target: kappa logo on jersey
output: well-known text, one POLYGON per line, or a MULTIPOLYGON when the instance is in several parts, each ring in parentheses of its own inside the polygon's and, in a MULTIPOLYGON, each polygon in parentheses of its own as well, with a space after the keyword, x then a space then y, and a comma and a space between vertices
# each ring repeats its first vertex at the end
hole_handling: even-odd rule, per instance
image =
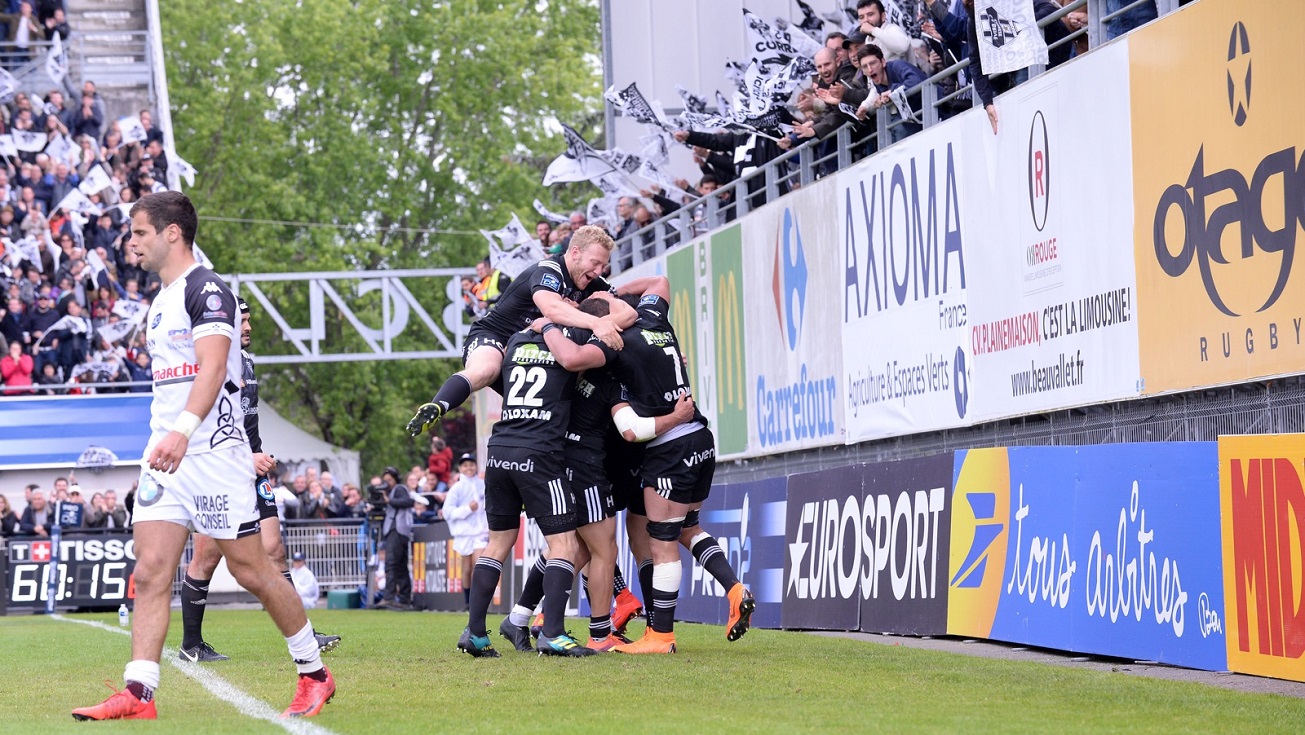
POLYGON ((541 279, 541 286, 560 293, 562 286, 561 279, 554 275, 550 274, 544 274, 541 279))
POLYGON ((808 269, 798 223, 792 209, 785 208, 781 230, 777 233, 773 282, 773 291, 781 332, 786 335, 790 351, 796 350, 805 314, 805 304, 808 276, 808 269))
POLYGON ((214 282, 209 280, 205 285, 201 291, 201 294, 212 293, 221 293, 221 288, 214 282))

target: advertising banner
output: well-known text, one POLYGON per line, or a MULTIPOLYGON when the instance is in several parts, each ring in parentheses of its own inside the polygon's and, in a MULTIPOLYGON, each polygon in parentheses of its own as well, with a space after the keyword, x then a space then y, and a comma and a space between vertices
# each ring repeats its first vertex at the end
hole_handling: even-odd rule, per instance
MULTIPOLYGON (((1113 44, 1061 70, 1025 83, 1003 97, 1001 112, 1004 134, 997 137, 984 208, 966 216, 968 309, 962 314, 969 342, 971 415, 979 421, 1133 397, 1140 391, 1135 303, 1127 44, 1113 44), (1109 145, 1086 144, 1095 140, 1110 141, 1109 145)), ((984 148, 972 147, 976 159, 984 148)))
POLYGON ((974 193, 987 190, 979 155, 966 156, 961 140, 981 141, 992 135, 985 117, 968 113, 938 128, 925 130, 836 176, 836 234, 825 242, 838 243, 837 248, 809 247, 807 253, 835 250, 841 259, 838 280, 819 281, 838 285, 842 293, 838 311, 817 311, 819 315, 841 314, 841 342, 847 385, 839 394, 845 404, 848 443, 970 424, 968 335, 966 310, 968 218, 974 193))
MULTIPOLYGON (((785 562, 788 551, 785 533, 787 481, 784 477, 767 480, 714 486, 701 511, 702 529, 715 537, 738 578, 752 593, 758 604, 750 622, 753 627, 780 628, 785 562)), ((685 570, 676 613, 678 619, 723 626, 727 621, 729 612, 728 591, 697 563, 685 570)))
POLYGON ((786 533, 788 553, 786 562, 781 625, 788 629, 859 630, 862 532, 865 466, 859 465, 789 476, 787 484, 786 533))
POLYGON ((720 458, 744 455, 748 449, 749 423, 749 388, 746 353, 748 326, 743 299, 744 275, 742 248, 742 226, 733 225, 711 235, 709 281, 699 286, 708 295, 711 313, 714 371, 707 374, 712 375, 716 413, 715 430, 720 458))
POLYGON ((1220 533, 1219 509, 1211 492, 1217 480, 1216 449, 1213 443, 1107 445, 1086 447, 1027 447, 957 453, 948 632, 1066 650, 1157 661, 1193 668, 1223 671, 1228 661, 1220 613, 1223 608, 1223 565, 1216 540, 1220 533))
POLYGON ((867 632, 915 635, 941 635, 947 633, 947 603, 953 469, 953 454, 865 465, 865 496, 859 520, 861 597, 860 629, 867 632))
POLYGON ((1305 309, 1305 260, 1293 258, 1305 224, 1305 163, 1305 125, 1301 125, 1300 90, 1305 87, 1305 46, 1301 42, 1305 5, 1206 0, 1129 35, 1138 310, 1141 371, 1147 393, 1174 391, 1301 371, 1305 356, 1301 322, 1305 309))
POLYGON ((1225 615, 1228 666, 1233 671, 1305 682, 1305 599, 1301 599, 1305 581, 1305 553, 1301 533, 1305 526, 1305 484, 1302 474, 1305 463, 1305 434, 1266 436, 1226 436, 1219 439, 1225 615))
POLYGON ((696 244, 689 244, 671 252, 666 257, 666 274, 670 282, 670 320, 675 330, 683 357, 687 364, 689 383, 696 395, 699 390, 703 367, 700 351, 702 343, 699 339, 697 323, 701 314, 698 305, 698 283, 695 260, 696 244))
MULTIPOLYGON (((445 523, 428 524, 414 527, 411 558, 414 608, 422 610, 458 611, 466 608, 461 577, 462 557, 453 549, 452 538, 445 523)), ((492 603, 500 603, 498 591, 492 603)))
POLYGON ((837 240, 836 208, 831 199, 832 182, 802 189, 743 219, 741 230, 750 255, 743 262, 744 319, 747 325, 746 360, 750 396, 748 450, 753 456, 844 442, 839 323, 831 317, 841 310, 837 286, 842 280, 837 250, 829 245, 837 240))

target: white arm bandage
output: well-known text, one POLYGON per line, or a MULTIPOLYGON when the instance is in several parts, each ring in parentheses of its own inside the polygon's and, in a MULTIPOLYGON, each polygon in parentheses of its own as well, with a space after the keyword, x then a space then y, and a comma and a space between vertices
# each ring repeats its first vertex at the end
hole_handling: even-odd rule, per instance
POLYGON ((183 411, 174 424, 172 430, 177 432, 189 439, 201 423, 201 419, 194 414, 188 411, 183 411))
POLYGON ((655 418, 639 416, 630 406, 625 406, 617 411, 614 417, 614 422, 618 429, 623 433, 628 430, 633 431, 636 442, 646 442, 656 437, 655 418))

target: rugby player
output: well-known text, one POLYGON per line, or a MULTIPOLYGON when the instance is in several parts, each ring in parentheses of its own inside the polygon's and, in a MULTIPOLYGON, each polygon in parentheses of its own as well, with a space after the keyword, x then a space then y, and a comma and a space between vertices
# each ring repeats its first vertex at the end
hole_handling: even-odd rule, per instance
POLYGON ((157 719, 154 694, 160 680, 160 658, 169 623, 172 582, 191 528, 216 540, 236 581, 258 598, 284 636, 299 673, 295 696, 282 717, 316 716, 335 693, 334 679, 321 662, 318 646, 298 595, 277 573, 259 542, 252 453, 239 422, 243 417, 237 402, 242 369, 239 352, 233 348, 238 318, 234 294, 217 275, 195 262, 193 246, 198 223, 194 205, 178 192, 159 192, 143 198, 132 207, 130 247, 146 271, 159 274, 163 285, 147 314, 147 347, 153 358, 151 430, 132 511, 135 552, 135 621, 131 633, 131 659, 124 670, 125 687, 98 705, 72 710, 77 720, 157 719))
POLYGON ((589 330, 610 349, 619 350, 622 344, 619 329, 613 323, 584 314, 574 306, 595 292, 612 290, 602 276, 608 265, 613 244, 611 237, 598 226, 585 226, 576 230, 565 253, 549 257, 527 268, 508 285, 491 311, 471 327, 464 344, 463 369, 448 378, 429 402, 419 407, 406 428, 413 437, 427 430, 449 411, 465 402, 474 392, 489 385, 503 395, 502 368, 506 343, 513 333, 525 328, 542 315, 557 324, 589 330))
MULTIPOLYGON (((244 299, 236 297, 240 316, 240 351, 242 363, 241 404, 244 414, 244 427, 253 455, 254 468, 257 474, 255 500, 259 514, 260 538, 264 550, 274 567, 293 585, 287 564, 278 511, 269 477, 277 463, 272 455, 263 453, 258 416, 258 383, 254 370, 253 356, 247 351, 251 343, 250 306, 244 299)), ((228 656, 218 653, 203 639, 202 628, 211 578, 221 558, 221 551, 213 540, 197 533, 193 538, 193 554, 184 576, 181 597, 183 636, 178 656, 182 661, 205 662, 228 660, 228 656)), ((340 636, 315 634, 319 649, 324 652, 333 649, 340 641, 340 636)))
MULTIPOLYGON (((650 626, 639 641, 613 649, 627 654, 673 653, 676 649, 673 626, 682 572, 678 545, 685 545, 727 591, 731 610, 726 632, 728 641, 738 640, 747 631, 755 604, 752 594, 738 580, 716 540, 699 527, 700 507, 709 495, 715 464, 714 438, 704 417, 696 411, 693 419, 648 442, 640 470, 652 579, 644 579, 641 557, 641 574, 650 614, 650 626)), ((545 334, 545 343, 570 369, 589 369, 611 364, 627 388, 631 404, 638 415, 654 417, 670 412, 680 396, 690 393, 678 341, 669 319, 669 282, 662 275, 631 281, 620 288, 622 294, 643 295, 637 301, 638 322, 626 330, 625 349, 617 352, 594 340, 582 346, 545 334)), ((631 523, 631 547, 639 557, 642 533, 631 523)), ((635 433, 648 433, 648 419, 643 419, 635 433)))

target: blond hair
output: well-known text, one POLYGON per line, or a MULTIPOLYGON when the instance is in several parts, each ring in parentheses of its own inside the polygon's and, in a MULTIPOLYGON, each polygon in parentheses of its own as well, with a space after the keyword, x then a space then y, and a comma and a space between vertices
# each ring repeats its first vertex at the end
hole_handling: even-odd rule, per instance
POLYGON ((571 237, 570 246, 581 250, 593 245, 597 245, 610 252, 614 247, 614 241, 605 230, 596 225, 585 225, 576 229, 571 237))

